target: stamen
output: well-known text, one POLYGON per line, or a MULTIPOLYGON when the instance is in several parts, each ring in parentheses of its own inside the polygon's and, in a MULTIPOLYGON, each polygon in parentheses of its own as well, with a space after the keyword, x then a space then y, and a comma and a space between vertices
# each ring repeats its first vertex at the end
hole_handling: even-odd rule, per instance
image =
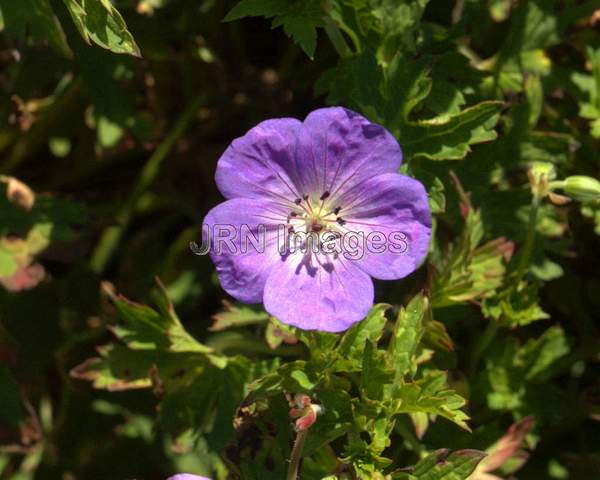
POLYGON ((338 217, 336 220, 337 223, 342 226, 346 224, 346 222, 342 217, 338 217))
POLYGON ((306 206, 305 209, 307 207, 306 211, 310 214, 314 214, 314 212, 310 200, 309 202, 309 197, 310 196, 306 195, 303 197, 306 202, 306 206))
POLYGON ((302 201, 302 199, 301 198, 297 198, 294 202, 296 205, 300 205, 302 201))
POLYGON ((341 207, 340 206, 336 207, 333 211, 334 215, 336 215, 336 217, 339 213, 341 209, 341 207))
POLYGON ((320 200, 322 201, 326 199, 330 196, 330 192, 328 191, 326 191, 321 195, 320 200))

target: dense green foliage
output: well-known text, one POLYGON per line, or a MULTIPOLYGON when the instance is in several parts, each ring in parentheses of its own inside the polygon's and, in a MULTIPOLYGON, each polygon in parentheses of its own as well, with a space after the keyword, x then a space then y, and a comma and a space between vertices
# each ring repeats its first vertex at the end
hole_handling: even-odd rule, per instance
POLYGON ((288 400, 302 392, 324 408, 306 437, 300 479, 366 479, 455 480, 600 478, 599 298, 600 170, 600 1, 562 0, 0 0, 0 420, 0 480, 59 479, 161 479, 183 470, 223 479, 284 479, 295 436, 288 400), (378 303, 366 319, 340 335, 294 330, 281 324, 258 307, 233 303, 220 288, 209 258, 191 254, 188 243, 199 240, 202 217, 220 201, 213 178, 216 162, 230 141, 264 119, 285 116, 300 117, 323 104, 344 105, 387 127, 405 151, 403 170, 428 186, 435 232, 426 264, 405 280, 376 283, 378 303))

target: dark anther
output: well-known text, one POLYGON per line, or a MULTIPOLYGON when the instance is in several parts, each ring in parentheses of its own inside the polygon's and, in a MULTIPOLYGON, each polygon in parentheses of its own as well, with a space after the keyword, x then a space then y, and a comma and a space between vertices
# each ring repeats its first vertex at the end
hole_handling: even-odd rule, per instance
POLYGON ((298 213, 297 215, 297 212, 292 211, 291 213, 290 211, 290 217, 297 217, 298 213))
POLYGON ((306 193, 304 196, 303 194, 303 200, 306 201, 307 201, 309 197, 306 193))
POLYGON ((330 196, 330 192, 328 191, 326 191, 321 195, 320 200, 322 201, 329 197, 330 196))
POLYGON ((293 226, 290 226, 288 229, 288 233, 294 233, 294 231, 295 231, 293 226))
POLYGON ((346 221, 340 217, 339 216, 336 220, 337 223, 342 226, 346 224, 346 221))
POLYGON ((297 198, 294 202, 296 205, 300 205, 302 201, 302 199, 301 198, 297 198))
POLYGON ((313 223, 311 229, 314 232, 318 232, 322 231, 324 227, 321 224, 317 223, 313 223))
POLYGON ((324 263, 322 266, 326 272, 331 273, 334 269, 334 265, 331 263, 324 263))
POLYGON ((338 207, 335 208, 333 212, 336 216, 338 215, 341 209, 342 208, 338 206, 338 207))

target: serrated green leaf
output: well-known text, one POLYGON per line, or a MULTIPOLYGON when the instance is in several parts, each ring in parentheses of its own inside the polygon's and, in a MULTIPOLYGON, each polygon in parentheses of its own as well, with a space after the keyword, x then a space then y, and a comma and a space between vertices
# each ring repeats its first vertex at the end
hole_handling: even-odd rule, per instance
POLYGON ((344 359, 362 359, 363 352, 367 341, 376 342, 381 338, 386 321, 385 313, 391 306, 387 304, 377 304, 372 308, 367 316, 364 320, 353 325, 343 336, 338 349, 339 355, 344 359))
POLYGON ((117 337, 127 344, 129 348, 140 350, 166 350, 174 352, 192 352, 205 354, 214 353, 211 348, 198 342, 185 331, 174 310, 163 287, 159 283, 159 294, 155 297, 161 311, 155 310, 145 305, 135 303, 122 296, 117 296, 108 292, 124 323, 111 328, 117 337))
POLYGON ((429 305, 428 298, 421 293, 412 299, 406 307, 401 308, 396 321, 388 349, 389 361, 395 371, 395 383, 401 382, 407 376, 414 376, 416 369, 415 355, 420 341, 424 333, 423 326, 423 319, 429 305))
POLYGON ((408 123, 401 126, 397 134, 400 142, 407 154, 413 157, 423 157, 432 160, 455 160, 464 158, 470 151, 470 145, 494 140, 497 136, 495 129, 503 103, 494 101, 486 101, 465 109, 458 113, 441 116, 436 118, 408 123))
POLYGON ((435 452, 423 459, 416 465, 411 473, 398 476, 393 478, 412 480, 463 480, 467 479, 486 455, 485 453, 477 450, 458 450, 449 454, 448 449, 443 449, 435 452))
POLYGON ((569 346, 562 328, 556 326, 548 329, 539 338, 530 340, 523 345, 513 338, 509 338, 505 340, 488 354, 486 358, 486 374, 490 389, 487 395, 488 406, 492 409, 512 409, 518 411, 527 404, 529 396, 528 392, 538 390, 551 372, 552 365, 569 352, 569 346))
POLYGON ((72 370, 71 375, 76 378, 93 382, 94 388, 116 391, 145 388, 150 388, 152 384, 152 368, 156 368, 161 377, 169 379, 183 379, 187 376, 195 376, 194 370, 207 364, 206 359, 203 355, 188 353, 174 353, 156 349, 135 350, 119 345, 107 345, 99 349, 100 356, 89 359, 72 370))
POLYGON ((469 418, 461 409, 466 403, 464 399, 454 391, 449 388, 447 384, 447 373, 440 371, 431 371, 426 374, 419 380, 399 386, 394 396, 394 413, 412 413, 419 412, 443 416, 469 432, 470 430, 466 422, 469 418))
POLYGON ((140 51, 123 18, 116 8, 107 0, 63 0, 73 20, 84 40, 88 43, 92 42, 115 53, 122 53, 140 57, 140 51))
POLYGON ((286 0, 242 0, 225 16, 224 21, 231 21, 250 16, 263 16, 267 18, 273 18, 272 24, 273 28, 282 26, 286 34, 295 40, 309 57, 313 58, 316 46, 317 34, 316 28, 323 25, 323 12, 320 1, 310 0, 299 2, 290 2, 286 0))
POLYGON ((214 323, 210 328, 211 331, 221 331, 230 328, 239 327, 256 324, 261 324, 267 322, 269 318, 268 314, 262 309, 251 306, 240 304, 234 304, 224 301, 224 309, 213 316, 214 323))
POLYGON ((536 321, 549 318, 549 315, 540 307, 538 292, 539 286, 534 283, 531 284, 509 285, 495 296, 489 298, 485 298, 482 307, 482 311, 486 317, 490 318, 512 328, 519 326, 524 326, 536 321))
POLYGON ((287 10, 287 2, 283 0, 242 0, 230 10, 224 19, 225 22, 231 21, 250 16, 259 16, 272 17, 281 14, 287 10))
POLYGON ((249 400, 252 402, 275 395, 279 395, 284 391, 296 393, 306 392, 309 393, 315 386, 318 382, 318 374, 312 370, 310 364, 304 361, 294 361, 283 365, 275 371, 271 372, 259 379, 249 386, 249 400))
POLYGON ((437 308, 479 298, 487 298, 493 296, 502 285, 506 274, 506 264, 512 255, 513 244, 502 238, 494 239, 479 246, 484 230, 481 211, 466 205, 468 209, 464 229, 455 245, 451 245, 443 258, 434 262, 439 273, 434 277, 432 291, 432 305, 437 308))
POLYGON ((385 125, 398 139, 407 158, 423 157, 433 160, 450 160, 463 159, 471 150, 471 145, 494 140, 497 136, 495 129, 503 103, 496 101, 485 101, 462 110, 457 109, 462 100, 447 104, 442 113, 432 118, 412 120, 411 113, 427 99, 432 89, 432 81, 429 75, 432 60, 427 57, 413 59, 404 55, 397 55, 385 71, 371 52, 366 51, 354 57, 342 60, 336 68, 325 73, 318 81, 317 92, 329 91, 328 102, 335 104, 344 103, 360 111, 373 121, 385 125))

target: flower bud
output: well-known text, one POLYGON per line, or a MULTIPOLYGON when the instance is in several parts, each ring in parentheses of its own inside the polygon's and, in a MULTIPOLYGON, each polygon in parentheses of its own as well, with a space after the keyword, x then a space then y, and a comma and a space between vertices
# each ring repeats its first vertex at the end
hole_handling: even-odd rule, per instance
POLYGON ((546 196, 549 190, 549 182, 556 177, 556 172, 554 167, 552 164, 544 162, 536 162, 529 168, 528 175, 530 184, 533 195, 540 199, 546 196))
POLYGON ((574 199, 584 202, 596 200, 600 200, 600 181, 594 178, 586 176, 570 176, 565 179, 563 188, 564 192, 574 199))

